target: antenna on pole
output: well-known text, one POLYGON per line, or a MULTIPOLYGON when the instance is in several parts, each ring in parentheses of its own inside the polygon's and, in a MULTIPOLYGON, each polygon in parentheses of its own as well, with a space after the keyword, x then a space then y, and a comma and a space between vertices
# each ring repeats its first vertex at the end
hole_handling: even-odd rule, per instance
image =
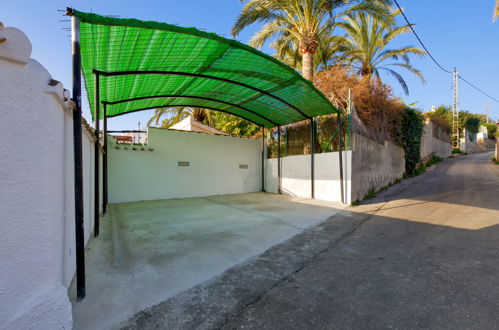
POLYGON ((490 113, 490 101, 487 101, 486 108, 486 123, 489 123, 490 113))
POLYGON ((453 117, 452 134, 453 148, 460 148, 459 125, 459 88, 458 84, 459 80, 459 75, 458 70, 454 67, 453 77, 454 75, 453 86, 453 117))

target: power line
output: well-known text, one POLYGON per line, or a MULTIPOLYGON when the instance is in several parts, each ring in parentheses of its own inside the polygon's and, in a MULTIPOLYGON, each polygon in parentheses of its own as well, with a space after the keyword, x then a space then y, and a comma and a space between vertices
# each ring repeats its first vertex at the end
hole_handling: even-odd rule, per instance
POLYGON ((401 13, 408 25, 419 42, 429 56, 438 67, 442 70, 447 73, 452 73, 452 71, 447 70, 441 66, 431 54, 418 35, 414 29, 412 24, 409 21, 404 12, 396 0, 394 0, 394 1, 401 13))
MULTIPOLYGON (((438 67, 442 70, 447 73, 454 73, 451 71, 447 70, 441 65, 436 60, 429 51, 423 42, 414 29, 412 25, 409 21, 407 17, 401 7, 398 3, 397 0, 393 0, 394 2, 397 6, 408 25, 419 42, 428 55, 438 67)), ((494 101, 499 103, 499 100, 493 97, 475 85, 468 81, 461 75, 459 73, 459 78, 465 82, 467 84, 476 90, 494 101)))
POLYGON ((493 97, 482 90, 470 82, 465 79, 460 75, 459 74, 459 78, 472 87, 481 93, 485 95, 494 101, 499 103, 499 100, 493 97))

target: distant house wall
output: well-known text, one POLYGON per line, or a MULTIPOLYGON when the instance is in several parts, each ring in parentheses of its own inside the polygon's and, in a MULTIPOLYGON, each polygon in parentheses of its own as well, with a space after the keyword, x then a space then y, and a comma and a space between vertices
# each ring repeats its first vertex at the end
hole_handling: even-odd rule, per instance
POLYGON ((405 170, 405 154, 402 148, 389 141, 382 144, 356 133, 352 133, 352 166, 351 201, 362 200, 365 194, 371 189, 378 190, 384 186, 394 182, 397 178, 401 178, 405 170))
POLYGON ((476 153, 480 151, 480 147, 477 141, 477 139, 476 134, 474 134, 470 133, 466 128, 464 129, 463 130, 463 137, 461 137, 460 142, 460 149, 461 151, 469 154, 474 153, 476 153))
POLYGON ((194 132, 149 128, 148 144, 145 150, 122 146, 118 150, 111 139, 108 147, 109 155, 108 162, 109 170, 109 203, 115 203, 148 200, 191 197, 256 192, 261 190, 261 141, 253 139, 214 135, 194 132), (179 162, 188 162, 190 166, 179 166, 179 162), (152 147, 153 151, 147 149, 152 147))
POLYGON ((422 138, 421 145, 421 157, 423 160, 435 155, 444 158, 448 158, 451 154, 452 148, 450 139, 450 135, 444 131, 445 130, 433 122, 429 118, 425 120, 424 131, 422 138))
POLYGON ((221 135, 230 135, 226 133, 216 129, 215 128, 195 120, 194 120, 193 116, 189 116, 168 128, 174 130, 190 131, 204 133, 209 133, 221 135))
POLYGON ((487 128, 484 126, 480 126, 480 130, 476 135, 478 147, 480 150, 484 150, 491 149, 495 147, 495 140, 493 139, 489 139, 488 133, 487 132, 487 128))
MULTIPOLYGON (((70 329, 72 325, 71 303, 68 298, 68 288, 75 272, 74 163, 72 110, 62 85, 52 80, 50 75, 42 65, 28 56, 25 45, 20 52, 24 60, 10 60, 4 57, 4 42, 0 47, 0 89, 0 110, 2 127, 0 134, 2 145, 0 154, 0 327, 7 329, 70 329)), ((83 127, 84 217, 85 241, 87 242, 93 230, 93 137, 83 127)), ((18 41, 14 48, 30 41, 26 39, 18 41)), ((8 38, 6 43, 13 40, 8 38)), ((12 53, 10 48, 6 51, 12 53)))

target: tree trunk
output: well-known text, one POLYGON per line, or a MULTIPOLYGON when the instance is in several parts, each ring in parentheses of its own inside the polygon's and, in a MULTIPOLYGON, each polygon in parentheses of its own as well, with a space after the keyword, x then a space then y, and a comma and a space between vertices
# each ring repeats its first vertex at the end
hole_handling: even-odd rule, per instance
POLYGON ((314 54, 311 52, 306 52, 302 54, 302 73, 303 77, 311 81, 313 80, 314 70, 314 63, 313 65, 314 54))

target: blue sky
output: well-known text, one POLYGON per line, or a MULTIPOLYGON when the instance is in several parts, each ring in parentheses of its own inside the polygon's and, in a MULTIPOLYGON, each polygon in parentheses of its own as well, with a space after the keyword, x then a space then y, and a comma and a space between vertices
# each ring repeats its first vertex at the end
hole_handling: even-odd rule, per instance
MULTIPOLYGON (((191 26, 230 37, 230 29, 242 6, 239 0, 186 0, 98 1, 92 0, 67 2, 58 0, 36 1, 17 0, 3 2, 0 20, 7 26, 14 26, 23 30, 29 37, 33 45, 33 57, 44 65, 55 79, 62 81, 67 89, 71 89, 71 50, 69 32, 62 29, 69 26, 69 22, 59 22, 66 19, 58 10, 71 6, 81 11, 89 11, 106 15, 117 15, 147 20, 155 20, 185 26, 191 26)), ((450 70, 456 66, 464 77, 495 97, 499 99, 499 22, 491 23, 494 0, 471 1, 467 0, 442 1, 428 0, 398 0, 412 23, 416 24, 416 30, 434 56, 442 65, 450 70)), ((414 58, 413 63, 425 76, 428 84, 423 84, 409 73, 401 72, 409 85, 410 95, 406 96, 393 78, 385 76, 384 81, 392 85, 396 95, 401 97, 408 103, 417 102, 418 107, 427 110, 433 105, 452 104, 452 75, 443 72, 427 58, 423 59, 414 58)), ((489 99, 461 82, 460 97, 460 108, 479 113, 485 113, 486 104, 489 99)), ((140 120, 143 124, 151 117, 151 110, 110 119, 108 129, 135 129, 140 120)), ((415 37, 410 33, 393 42, 393 46, 418 45, 415 37)), ((247 42, 258 26, 247 28, 237 39, 247 42)), ((499 103, 490 100, 491 117, 499 119, 499 103)), ((83 116, 90 118, 86 105, 83 116)))

